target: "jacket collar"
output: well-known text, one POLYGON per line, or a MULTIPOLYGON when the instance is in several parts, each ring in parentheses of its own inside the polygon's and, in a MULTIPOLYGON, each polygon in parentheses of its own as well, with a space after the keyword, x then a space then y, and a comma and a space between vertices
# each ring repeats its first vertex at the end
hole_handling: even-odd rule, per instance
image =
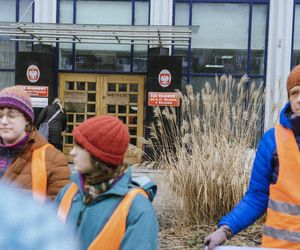
MULTIPOLYGON (((99 197, 115 195, 121 196, 125 196, 128 193, 131 181, 131 177, 132 175, 130 166, 128 169, 119 180, 115 183, 113 185, 110 189, 103 193, 104 194, 99 195, 99 197)), ((76 183, 78 187, 81 194, 82 195, 83 195, 83 191, 81 186, 78 173, 75 174, 70 178, 76 183)))
POLYGON ((291 108, 290 102, 288 102, 281 111, 280 116, 280 124, 285 127, 291 129, 292 129, 292 126, 290 118, 291 108))
POLYGON ((48 143, 48 141, 34 128, 31 132, 29 136, 29 142, 31 145, 31 149, 33 150, 37 148, 39 148, 44 145, 48 143))

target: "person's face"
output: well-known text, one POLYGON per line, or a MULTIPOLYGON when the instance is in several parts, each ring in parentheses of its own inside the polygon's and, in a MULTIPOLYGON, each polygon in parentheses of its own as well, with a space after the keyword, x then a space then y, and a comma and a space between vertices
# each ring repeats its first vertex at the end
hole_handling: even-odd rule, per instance
POLYGON ((289 90, 289 99, 291 106, 291 108, 295 115, 300 116, 300 85, 297 85, 293 87, 289 90))
POLYGON ((17 142, 26 135, 26 130, 25 132, 26 125, 30 124, 29 123, 23 114, 17 110, 12 108, 0 108, 0 137, 1 137, 4 144, 13 144, 17 142))
POLYGON ((93 172, 93 168, 91 163, 90 156, 89 152, 87 151, 83 148, 76 144, 75 144, 71 151, 70 150, 70 155, 73 156, 74 162, 74 166, 77 171, 83 174, 88 174, 93 172))

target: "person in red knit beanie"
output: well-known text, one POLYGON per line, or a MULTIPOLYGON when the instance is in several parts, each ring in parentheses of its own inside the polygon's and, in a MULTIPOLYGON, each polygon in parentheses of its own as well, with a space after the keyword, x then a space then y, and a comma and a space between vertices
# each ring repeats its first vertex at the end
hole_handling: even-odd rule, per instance
POLYGON ((124 123, 117 118, 109 115, 97 116, 86 120, 73 130, 73 134, 75 145, 69 154, 74 157, 74 167, 76 172, 72 177, 73 183, 68 185, 60 191, 55 202, 58 209, 58 215, 63 221, 73 224, 84 249, 157 249, 157 240, 158 226, 155 212, 151 202, 156 192, 156 187, 149 179, 142 177, 135 181, 132 177, 131 171, 124 159, 125 154, 129 145, 130 139, 128 128, 124 123))

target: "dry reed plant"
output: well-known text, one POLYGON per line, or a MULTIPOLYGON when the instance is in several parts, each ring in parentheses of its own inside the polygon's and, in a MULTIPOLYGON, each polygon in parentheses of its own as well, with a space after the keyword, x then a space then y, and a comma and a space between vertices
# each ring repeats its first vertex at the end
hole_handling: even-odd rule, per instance
POLYGON ((165 197, 169 197, 171 192, 173 203, 168 205, 179 212, 179 217, 175 220, 185 225, 192 225, 206 223, 213 223, 230 210, 240 200, 248 185, 249 174, 252 162, 252 156, 249 152, 261 129, 261 113, 263 101, 263 83, 257 87, 254 82, 250 83, 248 78, 244 75, 237 84, 231 76, 223 75, 221 78, 216 77, 215 89, 212 88, 210 83, 206 82, 204 87, 200 93, 193 93, 192 86, 188 85, 186 89, 186 95, 179 92, 181 96, 181 123, 180 127, 176 124, 177 116, 174 108, 162 108, 156 107, 154 111, 156 121, 151 127, 151 137, 147 143, 155 151, 154 158, 156 163, 165 173, 163 192, 165 197))

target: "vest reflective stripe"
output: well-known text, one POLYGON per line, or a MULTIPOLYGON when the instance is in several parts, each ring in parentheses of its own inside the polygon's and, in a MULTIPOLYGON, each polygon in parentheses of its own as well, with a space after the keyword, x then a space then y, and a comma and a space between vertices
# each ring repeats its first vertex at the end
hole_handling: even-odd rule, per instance
POLYGON ((33 151, 31 166, 32 183, 32 187, 33 197, 39 199, 44 200, 46 199, 47 189, 47 176, 45 158, 45 152, 47 147, 52 146, 51 144, 47 144, 33 151))
MULTIPOLYGON (((289 241, 284 240, 282 239, 278 240, 272 237, 270 237, 264 234, 263 237, 264 237, 264 241, 270 245, 276 245, 276 250, 277 249, 286 249, 286 246, 288 245, 291 247, 288 249, 298 249, 299 243, 295 242, 294 243, 289 241)), ((275 248, 262 248, 265 249, 275 249, 275 248)))
POLYGON ((292 215, 300 216, 300 206, 287 203, 276 201, 275 201, 270 198, 268 204, 268 208, 275 211, 284 213, 292 215))
POLYGON ((300 187, 300 154, 296 140, 292 131, 278 124, 275 128, 276 145, 279 162, 279 172, 276 184, 270 186, 269 202, 267 212, 267 217, 263 233, 262 246, 268 248, 300 248, 300 197, 299 193, 300 187))
POLYGON ((284 230, 297 232, 298 230, 300 233, 300 218, 299 216, 291 215, 280 212, 278 212, 268 208, 267 211, 268 216, 272 218, 271 224, 270 221, 266 221, 266 226, 274 227, 275 228, 284 230), (285 227, 285 228, 281 225, 288 225, 288 227, 285 227))
POLYGON ((72 204, 73 199, 76 194, 78 190, 78 188, 76 184, 74 183, 73 182, 67 190, 62 200, 58 209, 58 216, 63 223, 65 223, 67 217, 72 204))
POLYGON ((96 238, 89 247, 88 250, 96 250, 103 249, 116 250, 120 249, 121 243, 126 230, 126 221, 129 210, 133 200, 137 194, 142 194, 148 198, 147 193, 143 189, 139 188, 135 188, 130 191, 123 199, 110 218, 102 230, 96 238))
POLYGON ((263 234, 264 234, 270 237, 280 239, 287 241, 296 242, 300 242, 300 233, 287 231, 285 230, 276 229, 271 227, 265 226, 264 226, 263 230, 263 234))

